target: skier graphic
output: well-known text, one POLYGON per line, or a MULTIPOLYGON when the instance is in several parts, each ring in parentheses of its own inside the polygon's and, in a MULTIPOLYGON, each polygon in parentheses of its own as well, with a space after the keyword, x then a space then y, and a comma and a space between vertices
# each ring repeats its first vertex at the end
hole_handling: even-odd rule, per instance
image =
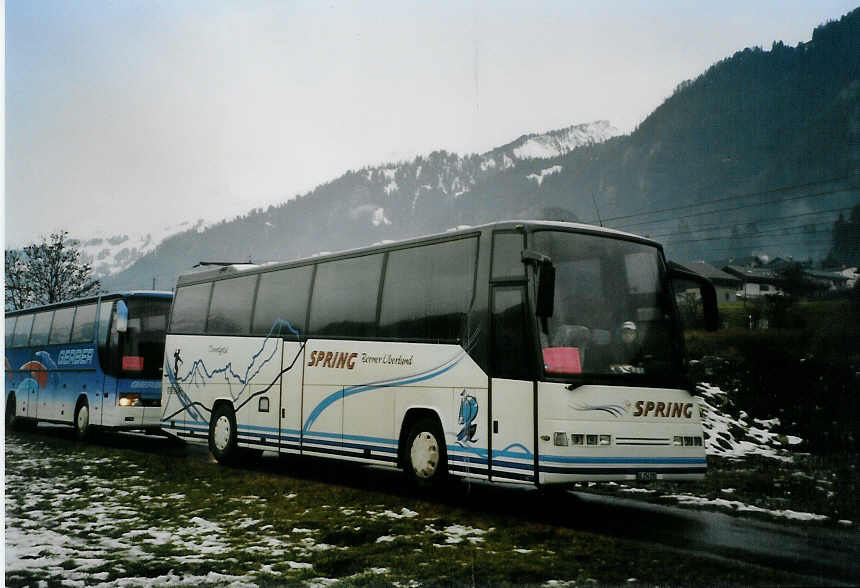
POLYGON ((478 403, 475 397, 467 393, 465 389, 460 393, 461 399, 458 420, 458 424, 463 426, 457 434, 457 442, 466 443, 472 443, 476 441, 475 436, 478 424, 473 422, 476 418, 478 414, 478 403))
POLYGON ((181 349, 177 348, 173 355, 174 359, 174 368, 173 372, 175 377, 179 376, 178 375, 179 364, 184 363, 180 356, 181 349))

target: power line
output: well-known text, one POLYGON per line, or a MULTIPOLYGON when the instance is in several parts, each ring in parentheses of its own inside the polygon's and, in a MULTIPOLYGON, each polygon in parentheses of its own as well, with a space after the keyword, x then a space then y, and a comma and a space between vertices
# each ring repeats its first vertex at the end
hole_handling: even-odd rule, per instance
MULTIPOLYGON (((823 214, 827 214, 835 212, 847 212, 851 208, 835 208, 821 211, 791 215, 780 217, 772 217, 764 219, 743 222, 743 224, 768 224, 779 221, 809 216, 813 216, 823 214)), ((709 225, 690 228, 690 232, 703 231, 726 228, 726 224, 719 224, 717 225, 709 225)), ((666 233, 648 234, 648 238, 653 238, 686 234, 685 232, 677 231, 672 231, 666 233)), ((824 225, 832 225, 832 222, 818 223, 824 225)), ((778 230, 778 228, 767 230, 778 230)), ((809 226, 807 225, 798 225, 801 226, 809 226)))
MULTIPOLYGON (((791 234, 784 232, 793 229, 806 229, 810 227, 829 227, 834 223, 826 222, 819 223, 797 225, 786 227, 777 227, 756 231, 750 231, 740 234, 723 236, 700 237, 693 239, 689 239, 682 241, 665 241, 668 243, 705 241, 718 239, 741 238, 772 234, 791 234)), ((688 234, 685 232, 671 232, 660 236, 671 236, 675 235, 682 236, 688 234)), ((765 221, 750 222, 746 224, 765 224, 765 221)), ((785 218, 795 218, 802 215, 796 215, 794 216, 785 218)), ((833 231, 828 231, 831 235, 833 231)), ((649 238, 655 238, 653 235, 649 238)), ((694 232, 691 229, 690 233, 694 232)))
POLYGON ((762 206, 770 204, 781 204, 786 202, 821 196, 836 194, 853 190, 857 190, 860 186, 852 186, 843 189, 826 191, 805 195, 786 198, 761 202, 759 203, 742 205, 734 207, 694 213, 688 215, 676 216, 674 218, 645 221, 612 227, 618 229, 625 229, 636 226, 665 222, 670 222, 693 217, 737 211, 738 210, 762 206))
POLYGON ((647 211, 603 219, 603 222, 613 221, 678 210, 733 200, 781 192, 823 184, 846 180, 853 178, 860 174, 855 173, 847 176, 822 180, 801 184, 780 187, 762 191, 736 195, 727 196, 715 199, 673 207, 651 211, 647 211))

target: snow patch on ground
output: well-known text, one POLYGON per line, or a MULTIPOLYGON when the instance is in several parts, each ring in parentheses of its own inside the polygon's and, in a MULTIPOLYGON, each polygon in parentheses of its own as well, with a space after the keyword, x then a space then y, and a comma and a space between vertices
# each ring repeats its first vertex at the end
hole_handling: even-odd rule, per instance
POLYGON ((675 499, 680 503, 685 505, 706 506, 711 506, 728 509, 737 512, 752 512, 768 514, 776 517, 799 521, 823 521, 829 518, 828 516, 809 513, 799 512, 791 510, 779 510, 767 509, 743 503, 739 501, 733 501, 719 498, 713 499, 689 495, 678 494, 676 495, 665 495, 664 497, 670 499, 675 499))
POLYGON ((734 459, 738 459, 754 455, 787 462, 792 461, 792 457, 785 447, 803 442, 799 437, 779 435, 771 430, 781 424, 778 418, 764 420, 750 419, 744 411, 737 412, 737 416, 732 416, 733 406, 726 392, 717 387, 702 383, 697 386, 697 399, 703 411, 703 423, 705 438, 706 454, 734 459))

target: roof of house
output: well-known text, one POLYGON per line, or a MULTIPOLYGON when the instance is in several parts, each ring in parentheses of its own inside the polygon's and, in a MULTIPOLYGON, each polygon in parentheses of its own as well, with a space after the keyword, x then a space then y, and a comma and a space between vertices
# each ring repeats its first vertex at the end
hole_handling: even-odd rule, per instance
POLYGON ((822 270, 812 270, 806 269, 802 272, 808 276, 813 278, 830 280, 833 281, 847 281, 849 277, 839 272, 835 272, 822 270))
POLYGON ((682 261, 677 263, 687 269, 709 279, 716 285, 720 285, 734 287, 740 285, 741 280, 737 277, 721 270, 708 263, 695 261, 682 261))
POLYGON ((723 271, 737 277, 746 282, 752 282, 770 284, 776 284, 783 281, 776 271, 764 268, 755 268, 743 267, 732 265, 723 267, 723 271))

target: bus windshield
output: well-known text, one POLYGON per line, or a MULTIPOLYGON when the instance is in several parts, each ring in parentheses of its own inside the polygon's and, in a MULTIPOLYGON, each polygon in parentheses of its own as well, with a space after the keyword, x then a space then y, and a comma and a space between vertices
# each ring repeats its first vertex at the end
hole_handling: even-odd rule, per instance
POLYGON ((168 315, 170 308, 170 299, 139 299, 131 298, 126 300, 129 315, 127 332, 120 338, 121 352, 121 372, 124 377, 150 378, 160 378, 162 373, 162 365, 168 315))
POLYGON ((677 376, 681 363, 681 347, 662 256, 657 248, 649 245, 607 237, 559 231, 539 231, 534 233, 533 248, 551 258, 556 271, 553 315, 539 328, 545 372, 549 376, 561 377, 577 374, 615 374, 635 378, 639 376, 677 376))

